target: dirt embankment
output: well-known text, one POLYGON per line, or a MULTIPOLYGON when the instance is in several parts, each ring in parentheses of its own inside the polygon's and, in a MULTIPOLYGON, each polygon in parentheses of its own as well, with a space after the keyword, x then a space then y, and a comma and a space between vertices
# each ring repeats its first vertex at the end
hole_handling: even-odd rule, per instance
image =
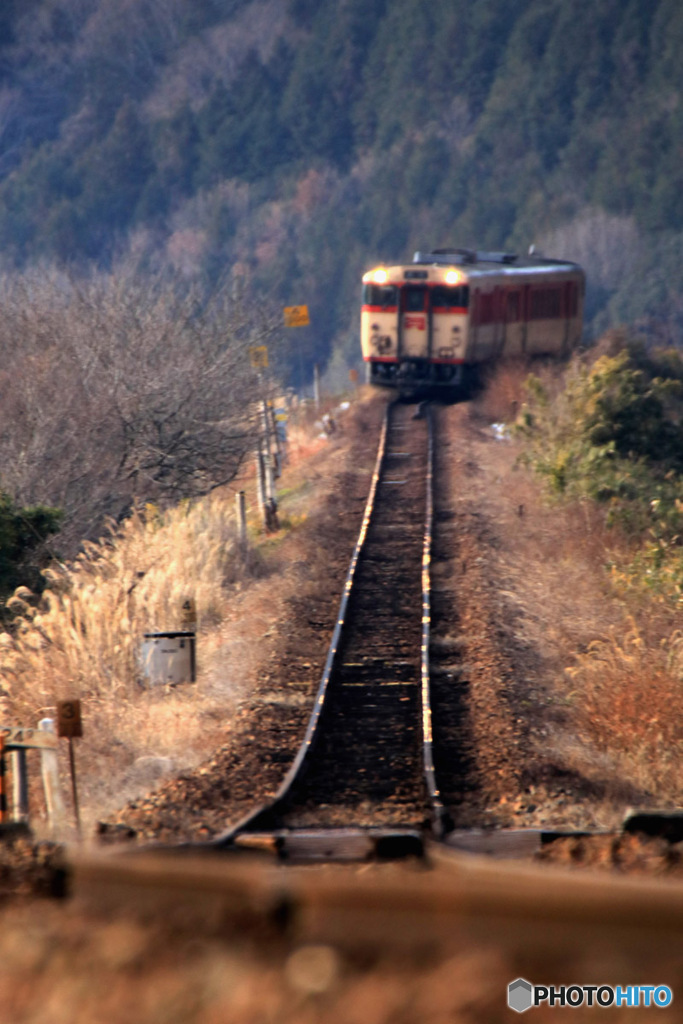
POLYGON ((580 751, 570 732, 571 713, 570 688, 565 672, 577 647, 586 647, 600 629, 622 616, 620 610, 609 605, 588 543, 582 564, 563 550, 563 536, 576 529, 568 513, 547 507, 536 482, 518 466, 519 447, 508 437, 497 437, 486 417, 471 403, 442 408, 439 412, 438 485, 436 500, 436 535, 434 643, 438 693, 444 694, 443 663, 462 706, 461 722, 454 735, 467 762, 464 793, 457 772, 449 782, 460 826, 610 827, 620 822, 626 803, 646 794, 620 792, 619 780, 599 777, 589 751, 580 751))
MULTIPOLYGON (((670 800, 652 788, 623 778, 608 753, 593 746, 577 726, 581 695, 567 670, 580 652, 612 629, 623 632, 626 618, 622 602, 610 592, 603 566, 607 560, 604 530, 580 508, 549 506, 538 481, 519 465, 520 446, 503 431, 495 430, 479 402, 444 407, 437 412, 438 430, 433 615, 433 652, 435 733, 447 752, 441 763, 444 797, 457 827, 540 827, 546 829, 618 829, 630 807, 670 808, 670 800)), ((540 860, 683 877, 682 843, 624 837, 564 840, 546 848, 540 860)))

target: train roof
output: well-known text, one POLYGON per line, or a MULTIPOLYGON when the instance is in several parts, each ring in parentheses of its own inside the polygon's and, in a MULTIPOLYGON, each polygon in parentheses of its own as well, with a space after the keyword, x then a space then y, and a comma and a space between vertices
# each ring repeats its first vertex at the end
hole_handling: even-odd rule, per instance
POLYGON ((482 269, 505 267, 517 267, 527 269, 545 267, 566 267, 570 269, 582 269, 573 261, 549 258, 531 251, 528 256, 521 256, 515 252, 503 251, 481 251, 464 248, 455 248, 451 249, 437 249, 427 252, 414 252, 413 263, 426 265, 471 267, 482 269))
MULTIPOLYGON (((441 281, 448 270, 458 270, 458 280, 466 281, 473 277, 492 275, 516 276, 528 273, 575 273, 583 275, 582 267, 572 261, 549 258, 532 252, 525 257, 513 252, 480 251, 461 248, 437 249, 428 252, 416 251, 412 263, 386 266, 377 269, 386 274, 385 280, 396 282, 398 278, 408 280, 427 279, 441 281), (430 269, 419 272, 418 267, 430 269)), ((378 280, 375 269, 364 275, 364 280, 378 280)))

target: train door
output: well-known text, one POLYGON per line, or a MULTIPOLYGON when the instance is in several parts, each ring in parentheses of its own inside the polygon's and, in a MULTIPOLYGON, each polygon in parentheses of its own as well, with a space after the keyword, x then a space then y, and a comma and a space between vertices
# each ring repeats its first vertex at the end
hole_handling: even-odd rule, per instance
POLYGON ((496 357, 500 357, 503 353, 505 338, 504 306, 505 294, 502 287, 496 286, 493 293, 493 310, 492 314, 493 318, 493 350, 492 354, 496 357))
POLYGON ((480 289, 476 288, 473 293, 471 307, 471 314, 468 338, 468 353, 469 361, 474 362, 478 362, 478 346, 479 324, 481 301, 480 289))
POLYGON ((456 300, 462 289, 437 285, 430 290, 431 330, 431 347, 432 357, 435 362, 457 358, 461 344, 461 327, 456 322, 454 314, 460 303, 456 300))
POLYGON ((576 303, 575 302, 575 294, 576 286, 571 282, 565 282, 563 292, 563 306, 564 328, 562 343, 561 354, 565 357, 571 350, 571 322, 572 318, 575 314, 576 303))
POLYGON ((428 359, 430 355, 429 316, 427 298, 428 292, 424 285, 404 285, 401 289, 400 316, 400 359, 428 359))
POLYGON ((497 355, 497 347, 499 335, 499 326, 496 321, 496 293, 494 289, 487 291, 482 288, 477 288, 474 292, 471 324, 473 329, 470 337, 469 358, 472 362, 484 362, 497 355))
POLYGON ((504 297, 505 307, 504 313, 505 325, 505 332, 504 355, 509 356, 519 356, 525 353, 525 328, 523 312, 524 308, 524 295, 521 287, 508 289, 504 297))
POLYGON ((531 301, 531 285, 525 284, 522 290, 522 310, 524 337, 523 355, 531 354, 530 339, 531 301))

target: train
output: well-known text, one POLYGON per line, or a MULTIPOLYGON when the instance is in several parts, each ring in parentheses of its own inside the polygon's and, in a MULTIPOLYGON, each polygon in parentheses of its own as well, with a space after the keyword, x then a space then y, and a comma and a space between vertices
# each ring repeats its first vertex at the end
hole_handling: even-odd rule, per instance
POLYGON ((532 248, 526 257, 512 252, 488 252, 457 248, 415 253, 411 264, 375 267, 362 276, 361 345, 368 383, 410 392, 422 389, 469 389, 483 366, 505 357, 566 356, 579 345, 582 337, 586 274, 577 263, 535 255, 532 248))

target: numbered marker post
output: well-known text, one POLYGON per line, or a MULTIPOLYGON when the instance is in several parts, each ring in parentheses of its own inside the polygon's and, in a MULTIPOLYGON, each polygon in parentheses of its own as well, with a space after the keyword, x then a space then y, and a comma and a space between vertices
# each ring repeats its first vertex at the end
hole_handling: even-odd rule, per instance
POLYGON ((189 597, 182 602, 181 613, 182 627, 186 630, 195 630, 197 625, 197 612, 195 598, 189 597))
POLYGON ((82 730, 81 709, 79 700, 58 701, 57 708, 57 731, 59 737, 69 738, 69 750, 70 766, 75 817, 79 838, 81 835, 81 827, 77 788, 73 742, 73 738, 80 738, 83 734, 82 730))

